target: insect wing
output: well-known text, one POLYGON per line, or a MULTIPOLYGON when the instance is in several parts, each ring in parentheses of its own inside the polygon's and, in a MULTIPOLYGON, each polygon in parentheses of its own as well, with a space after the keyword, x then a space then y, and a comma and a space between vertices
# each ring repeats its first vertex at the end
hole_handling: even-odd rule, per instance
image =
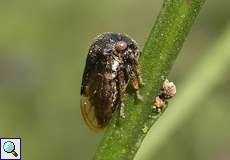
POLYGON ((84 119, 89 128, 97 132, 98 131, 102 130, 103 128, 103 126, 102 128, 100 124, 99 126, 96 116, 95 111, 95 106, 93 106, 90 102, 88 97, 86 97, 82 96, 81 99, 81 105, 80 103, 81 108, 81 112, 84 119))

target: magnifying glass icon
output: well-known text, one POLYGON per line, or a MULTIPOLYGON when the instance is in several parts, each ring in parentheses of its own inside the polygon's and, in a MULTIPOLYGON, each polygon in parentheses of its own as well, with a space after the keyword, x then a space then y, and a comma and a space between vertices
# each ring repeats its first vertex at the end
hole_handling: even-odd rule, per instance
POLYGON ((12 141, 8 141, 3 144, 3 149, 5 152, 13 154, 16 158, 18 155, 15 150, 15 146, 13 142, 12 141))

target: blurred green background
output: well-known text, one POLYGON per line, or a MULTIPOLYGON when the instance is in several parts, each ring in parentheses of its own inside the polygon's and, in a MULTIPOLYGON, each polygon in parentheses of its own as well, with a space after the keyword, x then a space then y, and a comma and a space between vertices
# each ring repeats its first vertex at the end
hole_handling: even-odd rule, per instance
MULTIPOLYGON (((0 18, 1 22, 0 35, 0 137, 22 137, 23 159, 32 160, 61 160, 65 159, 72 160, 88 160, 92 158, 103 133, 97 134, 90 131, 83 122, 80 112, 79 100, 80 84, 89 45, 97 34, 108 31, 127 33, 137 41, 142 49, 162 4, 162 0, 119 0, 115 1, 107 0, 96 1, 84 0, 41 0, 35 1, 23 0, 19 1, 13 0, 1 0, 0 5, 0 18)), ((230 160, 230 129, 229 120, 230 88, 229 84, 230 76, 226 74, 219 83, 220 84, 201 105, 199 111, 183 123, 183 127, 177 130, 173 136, 159 151, 153 159, 168 160, 230 160)), ((208 0, 207 1, 189 35, 169 77, 178 85, 185 79, 186 71, 191 68, 223 31, 230 20, 229 0, 208 0)))

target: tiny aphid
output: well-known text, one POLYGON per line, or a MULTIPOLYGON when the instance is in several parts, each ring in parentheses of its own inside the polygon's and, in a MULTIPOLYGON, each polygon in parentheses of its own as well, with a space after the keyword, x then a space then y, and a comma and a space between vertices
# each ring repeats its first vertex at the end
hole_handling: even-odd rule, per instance
POLYGON ((100 130, 106 127, 110 121, 112 117, 112 113, 119 107, 121 117, 124 117, 124 107, 126 88, 127 84, 130 83, 133 89, 136 94, 137 98, 142 98, 139 94, 139 89, 141 84, 140 71, 140 67, 138 62, 139 54, 140 53, 136 42, 128 36, 124 34, 118 33, 103 33, 97 37, 93 43, 90 47, 87 58, 84 72, 82 80, 81 91, 81 109, 83 117, 86 123, 91 129, 96 130, 100 130))

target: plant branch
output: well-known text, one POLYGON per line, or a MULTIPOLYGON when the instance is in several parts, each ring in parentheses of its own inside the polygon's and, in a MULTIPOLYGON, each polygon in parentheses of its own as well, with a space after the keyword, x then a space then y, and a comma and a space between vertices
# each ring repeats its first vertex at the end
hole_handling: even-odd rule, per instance
POLYGON ((143 143, 143 149, 141 146, 140 153, 136 157, 136 159, 151 159, 156 153, 163 143, 164 144, 169 139, 172 134, 174 134, 177 129, 186 122, 186 120, 194 114, 194 112, 199 110, 204 106, 198 105, 204 101, 208 101, 208 97, 210 97, 210 93, 221 84, 222 84, 225 76, 228 75, 230 62, 230 53, 229 55, 230 47, 229 45, 230 41, 230 24, 227 29, 217 41, 207 51, 199 60, 195 66, 193 66, 192 70, 188 72, 185 81, 178 86, 178 90, 183 90, 183 92, 178 93, 175 100, 170 104, 170 108, 165 112, 164 116, 165 118, 160 119, 155 126, 151 128, 148 135, 145 139, 143 143), (162 136, 156 136, 160 134, 162 136))
POLYGON ((141 89, 141 93, 144 97, 144 102, 136 104, 132 95, 127 95, 126 106, 125 111, 126 117, 125 119, 119 118, 119 113, 115 112, 110 125, 107 129, 100 145, 97 151, 94 160, 129 160, 133 159, 150 127, 154 124, 161 114, 154 112, 151 107, 153 99, 158 95, 164 79, 168 74, 180 50, 187 35, 205 0, 164 0, 163 6, 154 26, 145 45, 140 61, 142 68, 142 76, 146 85, 141 89))

